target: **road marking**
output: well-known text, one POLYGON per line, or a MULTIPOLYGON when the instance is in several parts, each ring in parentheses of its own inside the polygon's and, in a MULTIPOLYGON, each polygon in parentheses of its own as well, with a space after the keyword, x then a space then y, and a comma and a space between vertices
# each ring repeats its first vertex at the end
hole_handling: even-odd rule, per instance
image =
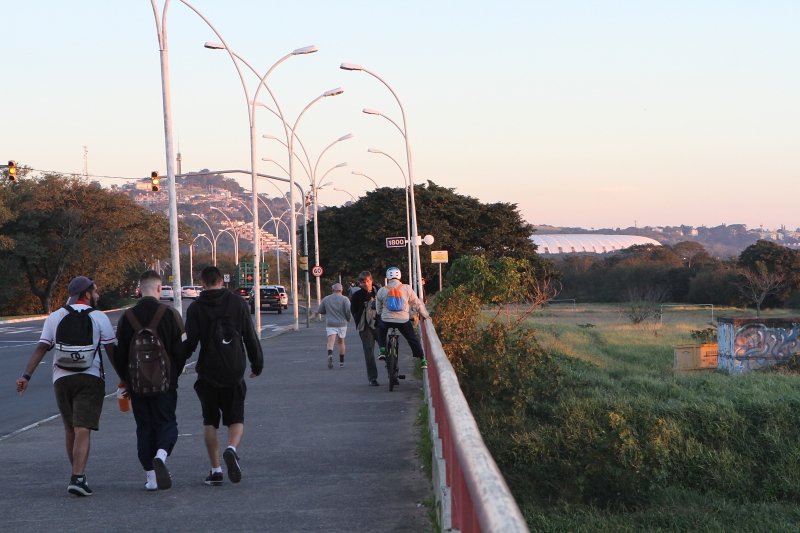
MULTIPOLYGON (((4 349, 19 347, 30 346, 38 344, 38 342, 27 342, 29 343, 18 344, 10 346, 3 346, 4 349)), ((0 341, 1 342, 21 342, 19 341, 0 341)))
POLYGON ((0 328, 0 334, 13 334, 22 333, 37 332, 41 331, 41 327, 9 327, 5 328, 0 328))
POLYGON ((60 417, 62 415, 58 414, 42 420, 3 436, 0 436, 0 442, 6 439, 17 435, 28 430, 39 426, 39 425, 55 419, 60 417))

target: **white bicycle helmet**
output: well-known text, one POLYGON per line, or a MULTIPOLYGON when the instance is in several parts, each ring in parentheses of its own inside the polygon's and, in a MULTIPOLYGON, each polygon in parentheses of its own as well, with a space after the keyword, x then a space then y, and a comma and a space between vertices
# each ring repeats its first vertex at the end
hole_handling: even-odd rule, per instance
POLYGON ((390 267, 386 272, 386 276, 387 280, 400 280, 401 278, 401 272, 399 268, 395 267, 390 267))

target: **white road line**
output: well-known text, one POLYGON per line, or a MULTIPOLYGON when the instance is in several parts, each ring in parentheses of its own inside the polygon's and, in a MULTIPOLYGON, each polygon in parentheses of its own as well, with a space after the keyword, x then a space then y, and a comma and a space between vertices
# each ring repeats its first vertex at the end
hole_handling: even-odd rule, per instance
POLYGON ((28 430, 39 426, 39 425, 55 419, 60 417, 60 414, 57 414, 42 420, 3 436, 0 436, 0 442, 6 439, 17 435, 28 430))
MULTIPOLYGON (((18 344, 10 346, 2 346, 2 348, 14 348, 19 347, 30 346, 38 344, 38 342, 27 342, 29 343, 18 344)), ((4 341, 7 342, 21 342, 19 341, 4 341)))

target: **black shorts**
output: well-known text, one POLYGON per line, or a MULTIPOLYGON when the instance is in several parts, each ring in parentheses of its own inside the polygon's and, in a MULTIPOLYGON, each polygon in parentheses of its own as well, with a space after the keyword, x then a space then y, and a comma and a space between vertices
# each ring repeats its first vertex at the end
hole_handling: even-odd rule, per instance
POLYGON ((95 431, 99 429, 99 423, 105 395, 105 382, 100 378, 92 375, 81 373, 59 378, 54 383, 56 402, 64 424, 69 427, 85 427, 95 431))
POLYGON ((243 378, 238 385, 231 387, 214 387, 200 378, 193 384, 201 404, 204 426, 211 425, 218 429, 221 417, 223 426, 244 422, 244 402, 246 394, 246 384, 243 378))

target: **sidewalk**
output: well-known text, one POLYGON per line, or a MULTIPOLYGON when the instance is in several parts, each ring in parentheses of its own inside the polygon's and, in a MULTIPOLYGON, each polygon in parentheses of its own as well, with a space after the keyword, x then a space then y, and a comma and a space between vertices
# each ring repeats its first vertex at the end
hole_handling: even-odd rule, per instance
MULTIPOLYGON (((202 436, 203 429, 199 403, 192 387, 196 374, 184 374, 180 380, 178 408, 179 440, 168 463, 174 486, 168 491, 144 492, 144 472, 137 460, 135 426, 131 412, 120 413, 115 397, 106 399, 99 432, 93 432, 87 477, 95 495, 80 499, 66 492, 71 472, 64 448, 64 433, 60 418, 0 442, 0 459, 4 476, 0 509, 4 531, 47 532, 57 531, 150 532, 162 531, 195 532, 259 531, 274 532, 322 531, 331 532, 423 532, 432 530, 425 508, 417 505, 431 493, 415 449, 419 431, 416 424, 422 383, 411 376, 412 361, 406 341, 401 341, 401 369, 408 377, 390 394, 383 364, 378 362, 380 387, 369 387, 359 338, 352 324, 348 329, 346 367, 327 370, 324 323, 314 322, 309 329, 286 332, 263 341, 266 368, 260 377, 247 380, 244 439, 239 447, 243 476, 240 484, 224 483, 223 487, 207 487, 203 482, 210 468, 202 436)), ((226 430, 220 428, 221 450, 226 444, 226 430)))

